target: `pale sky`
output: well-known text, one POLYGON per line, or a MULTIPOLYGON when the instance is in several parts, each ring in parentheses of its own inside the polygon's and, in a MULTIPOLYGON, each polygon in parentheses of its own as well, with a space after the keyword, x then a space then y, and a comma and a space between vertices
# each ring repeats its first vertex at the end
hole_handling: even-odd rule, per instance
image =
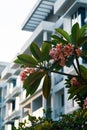
POLYGON ((24 22, 29 13, 30 12, 37 1, 38 0, 0 0, 0 61, 7 62, 11 62, 13 58, 18 54, 16 53, 19 53, 22 47, 26 42, 29 37, 30 37, 32 33, 25 31, 21 30, 22 25, 24 22))

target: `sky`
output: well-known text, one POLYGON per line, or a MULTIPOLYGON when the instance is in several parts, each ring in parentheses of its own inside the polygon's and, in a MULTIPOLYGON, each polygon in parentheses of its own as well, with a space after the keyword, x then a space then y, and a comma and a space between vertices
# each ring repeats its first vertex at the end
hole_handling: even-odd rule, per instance
POLYGON ((37 1, 38 0, 0 0, 0 62, 11 62, 15 56, 19 53, 22 47, 26 42, 27 40, 32 34, 31 32, 21 30, 23 24, 26 18, 30 12, 37 1))

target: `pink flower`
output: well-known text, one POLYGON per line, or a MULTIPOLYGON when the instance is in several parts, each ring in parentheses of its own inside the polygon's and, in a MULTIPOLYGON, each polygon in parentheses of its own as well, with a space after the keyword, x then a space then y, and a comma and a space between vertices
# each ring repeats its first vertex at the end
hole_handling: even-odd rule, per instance
POLYGON ((67 45, 63 46, 61 42, 60 44, 57 44, 56 47, 50 50, 49 54, 52 58, 53 59, 55 60, 53 61, 59 61, 59 64, 62 66, 64 66, 68 57, 73 54, 74 50, 74 46, 72 44, 68 43, 67 45))
POLYGON ((61 59, 59 64, 63 67, 65 65, 66 61, 66 59, 64 58, 62 59, 61 59))
POLYGON ((69 45, 68 43, 65 47, 64 45, 63 52, 65 57, 68 57, 73 54, 74 50, 74 46, 69 43, 69 45))
POLYGON ((26 71, 21 71, 20 76, 22 81, 24 81, 26 79, 27 75, 26 71))
POLYGON ((78 88, 81 84, 80 83, 76 78, 77 77, 74 77, 70 80, 71 86, 78 86, 78 88))
POLYGON ((61 52, 59 56, 60 63, 59 63, 62 67, 63 65, 64 67, 66 60, 62 52, 61 52))
POLYGON ((56 45, 56 49, 60 51, 61 50, 63 46, 62 47, 62 43, 56 45))
POLYGON ((28 75, 34 73, 35 71, 35 69, 34 68, 30 68, 29 67, 25 68, 25 69, 21 71, 20 76, 22 81, 24 81, 27 77, 28 75))
POLYGON ((54 51, 51 49, 49 53, 49 54, 52 58, 54 55, 54 51))
POLYGON ((82 50, 79 48, 75 50, 78 57, 82 54, 82 50))

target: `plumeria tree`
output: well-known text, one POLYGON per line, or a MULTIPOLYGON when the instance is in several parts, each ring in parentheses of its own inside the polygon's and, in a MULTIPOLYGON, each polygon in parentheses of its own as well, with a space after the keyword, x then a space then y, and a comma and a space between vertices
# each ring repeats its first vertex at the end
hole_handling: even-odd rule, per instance
POLYGON ((26 94, 28 97, 29 93, 31 95, 35 93, 39 86, 41 81, 43 82, 42 87, 43 95, 47 100, 50 93, 51 87, 51 76, 50 78, 51 72, 66 76, 66 79, 65 84, 68 89, 69 97, 70 100, 72 98, 77 101, 80 107, 85 108, 87 107, 87 70, 86 66, 82 65, 81 60, 85 60, 86 63, 87 61, 87 43, 86 45, 87 39, 87 25, 85 25, 80 28, 78 23, 74 24, 71 30, 71 34, 70 34, 62 29, 59 28, 55 29, 56 33, 56 35, 52 35, 51 41, 43 41, 41 48, 39 48, 38 44, 34 43, 33 42, 30 46, 30 49, 31 55, 27 54, 22 54, 18 55, 16 61, 15 59, 15 63, 17 63, 21 65, 22 68, 23 66, 23 70, 20 75, 23 82, 23 86, 26 90, 26 94), (75 73, 68 73, 60 71, 60 70, 64 68, 65 66, 70 68, 72 66, 73 68, 73 72, 75 73))

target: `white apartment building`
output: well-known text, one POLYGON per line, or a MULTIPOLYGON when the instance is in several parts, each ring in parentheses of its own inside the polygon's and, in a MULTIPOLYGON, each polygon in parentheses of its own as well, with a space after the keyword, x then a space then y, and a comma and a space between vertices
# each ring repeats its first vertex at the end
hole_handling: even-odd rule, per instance
MULTIPOLYGON (((78 106, 76 102, 72 100, 68 100, 68 97, 67 90, 64 85, 65 77, 52 73, 51 80, 52 81, 51 92, 48 102, 48 104, 43 96, 41 89, 41 84, 40 86, 35 94, 26 98, 25 90, 22 87, 22 82, 21 82, 19 74, 21 70, 19 65, 13 62, 5 68, 2 73, 2 79, 6 81, 2 92, 4 99, 3 106, 3 110, 4 116, 1 130, 12 130, 13 125, 17 126, 19 121, 24 121, 22 120, 27 119, 27 115, 28 113, 35 116, 43 116, 43 108, 44 110, 47 106, 52 108, 52 112, 52 116, 51 114, 53 120, 58 120, 61 113, 64 114, 71 112, 76 109, 78 109, 78 106)), ((27 17, 22 26, 22 30, 26 31, 30 31, 33 32, 32 35, 27 41, 24 45, 19 54, 24 53, 29 53, 29 48, 30 44, 34 41, 35 42, 40 46, 41 46, 42 41, 49 40, 50 40, 50 36, 54 33, 55 33, 54 29, 57 28, 61 28, 69 32, 70 32, 72 26, 75 22, 79 22, 80 26, 84 25, 87 21, 87 0, 38 0, 36 4, 33 8, 30 13, 27 17)), ((71 66, 71 68, 66 67, 62 70, 69 72, 73 71, 71 66)), ((87 64, 83 61, 80 61, 84 64, 87 64)))
POLYGON ((8 64, 7 62, 0 62, 0 128, 1 130, 1 126, 4 118, 4 114, 2 114, 4 110, 4 106, 3 102, 4 100, 4 96, 1 94, 4 92, 2 92, 5 84, 7 83, 5 81, 1 79, 1 74, 4 69, 8 64))

